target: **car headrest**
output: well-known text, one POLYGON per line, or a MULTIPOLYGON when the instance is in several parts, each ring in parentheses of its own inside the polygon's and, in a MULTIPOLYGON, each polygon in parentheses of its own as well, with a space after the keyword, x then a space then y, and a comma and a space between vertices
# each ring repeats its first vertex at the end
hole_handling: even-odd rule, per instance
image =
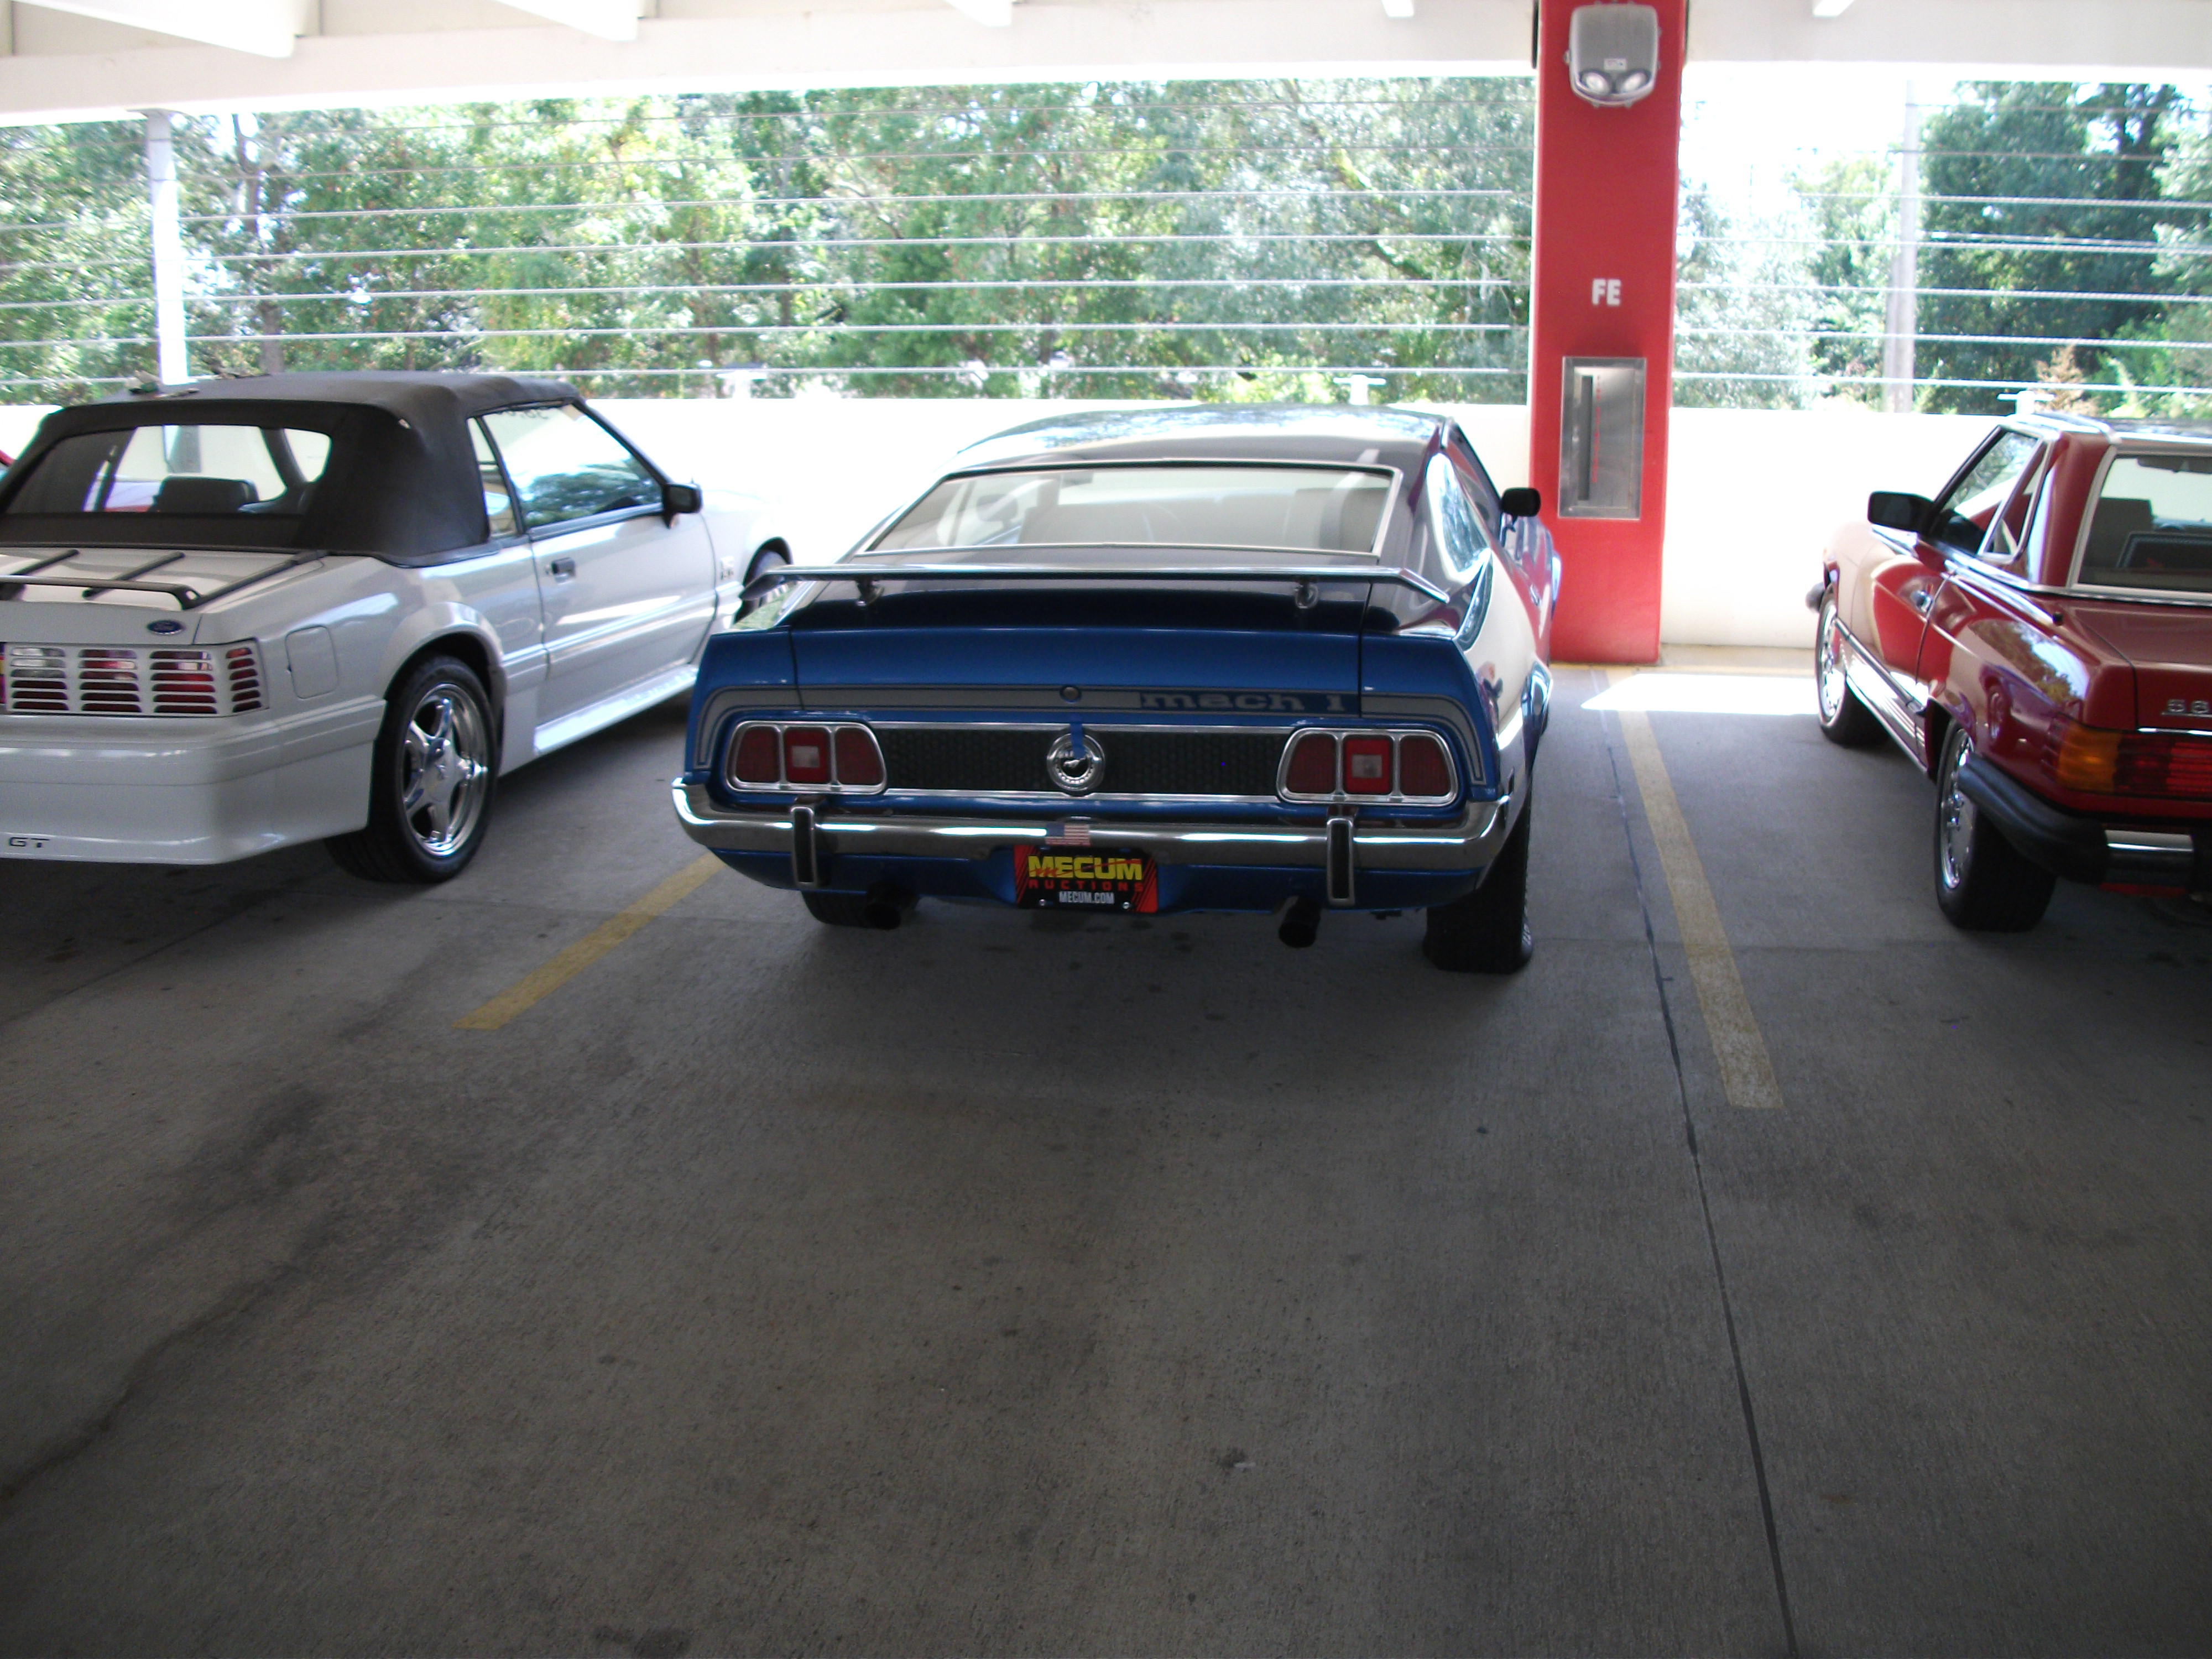
POLYGON ((161 483, 150 508, 155 514, 231 514, 258 501, 258 491, 249 480, 201 476, 182 475, 167 477, 161 483))
POLYGON ((2117 568, 2131 537, 2154 529, 2150 503, 2144 499, 2106 496, 2099 501, 2093 519, 2086 562, 2092 568, 2117 568))

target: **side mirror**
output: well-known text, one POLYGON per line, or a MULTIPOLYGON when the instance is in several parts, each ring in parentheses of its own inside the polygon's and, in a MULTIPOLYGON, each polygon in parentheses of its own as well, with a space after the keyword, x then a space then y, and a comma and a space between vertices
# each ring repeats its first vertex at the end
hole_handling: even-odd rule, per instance
POLYGON ((1500 511, 1504 516, 1532 520, 1540 514, 1541 507, 1540 492, 1534 488, 1521 487, 1504 490, 1499 498, 1500 511))
POLYGON ((681 514, 700 513, 703 506, 702 492, 696 484, 668 483, 663 485, 663 514, 671 519, 681 514))
POLYGON ((1933 511, 1933 503, 1925 497, 1902 492, 1875 491, 1869 497, 1867 516, 1869 523, 1876 526, 1917 534, 1925 527, 1933 511))

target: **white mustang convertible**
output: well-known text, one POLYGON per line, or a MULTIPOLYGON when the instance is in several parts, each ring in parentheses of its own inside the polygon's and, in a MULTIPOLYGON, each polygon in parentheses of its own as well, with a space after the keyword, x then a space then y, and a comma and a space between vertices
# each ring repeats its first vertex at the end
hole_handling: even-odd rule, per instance
POLYGON ((356 875, 429 883, 456 875, 481 844, 498 775, 689 688, 714 616, 789 550, 757 498, 672 482, 560 381, 457 374, 288 374, 162 389, 55 412, 0 484, 0 852, 16 858, 212 864, 318 838, 356 875))

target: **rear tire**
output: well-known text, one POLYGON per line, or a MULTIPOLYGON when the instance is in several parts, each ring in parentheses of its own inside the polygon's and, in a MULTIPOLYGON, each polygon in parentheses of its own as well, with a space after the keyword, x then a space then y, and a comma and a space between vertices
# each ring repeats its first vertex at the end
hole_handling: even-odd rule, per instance
POLYGON ((325 844, 338 866, 361 878, 387 883, 428 884, 450 880, 466 866, 480 847, 489 822, 497 770, 496 732, 489 696, 476 672, 454 658, 432 655, 404 670, 387 697, 387 711, 373 753, 368 823, 363 830, 329 839, 325 844))
POLYGON ((1954 726, 1946 738, 1938 774, 1934 844, 1935 877, 1939 905, 1948 920, 1962 930, 2011 933, 2031 930, 2043 916, 2053 894, 2057 878, 2024 858, 1993 823, 1982 819, 1974 803, 1960 789, 1957 773, 1970 744, 1965 729, 1954 726))
POLYGON ((1837 612, 1835 593, 1832 586, 1824 594, 1820 609, 1816 642, 1816 678, 1819 723, 1824 737, 1842 746, 1863 746, 1875 742, 1883 733, 1878 720, 1850 688, 1844 665, 1845 644, 1837 612))
POLYGON ((1423 952, 1432 964, 1447 971, 1500 975, 1519 971, 1532 958, 1534 942, 1527 910, 1527 878, 1533 802, 1533 776, 1528 798, 1524 801, 1520 817, 1480 887, 1462 899, 1427 909, 1423 952))

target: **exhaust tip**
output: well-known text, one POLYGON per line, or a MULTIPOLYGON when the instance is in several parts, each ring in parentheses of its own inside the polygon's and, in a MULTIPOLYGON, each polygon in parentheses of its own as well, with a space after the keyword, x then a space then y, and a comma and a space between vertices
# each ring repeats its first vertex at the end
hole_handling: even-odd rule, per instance
POLYGON ((901 924, 906 913, 915 907, 916 896, 886 884, 881 884, 868 890, 861 914, 870 928, 884 931, 896 930, 901 924))
POLYGON ((1278 936, 1282 945, 1293 949, 1309 948, 1316 942, 1322 908, 1318 902, 1307 896, 1289 900, 1279 910, 1278 936))

